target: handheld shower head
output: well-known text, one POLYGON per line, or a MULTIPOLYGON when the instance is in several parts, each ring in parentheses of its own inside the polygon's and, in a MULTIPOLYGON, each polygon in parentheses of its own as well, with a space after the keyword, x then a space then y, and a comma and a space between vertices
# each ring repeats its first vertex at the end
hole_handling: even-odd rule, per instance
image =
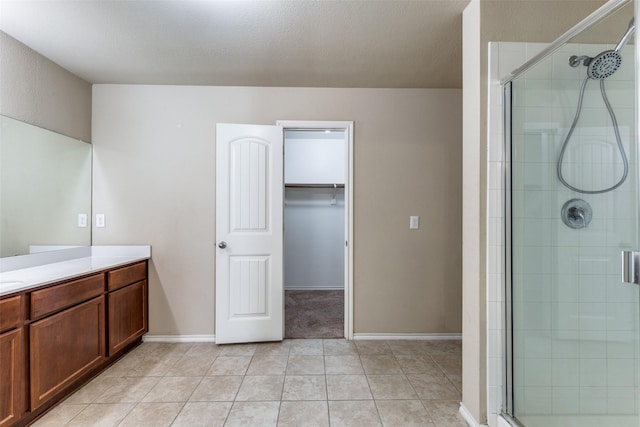
POLYGON ((617 52, 621 50, 627 43, 628 41, 635 31, 636 27, 635 26, 635 22, 634 18, 632 18, 629 24, 627 32, 626 32, 617 45, 614 50, 617 52))
POLYGON ((600 53, 589 61, 587 70, 587 74, 591 79, 598 80, 607 78, 613 75, 620 67, 622 63, 622 56, 617 50, 609 50, 600 53))
MULTIPOLYGON (((607 97, 605 89, 605 79, 613 75, 620 67, 622 63, 622 56, 620 52, 635 31, 635 23, 632 19, 626 32, 614 50, 604 51, 592 58, 584 55, 580 56, 574 55, 569 58, 569 65, 576 68, 582 63, 587 69, 587 74, 582 83, 576 113, 570 128, 562 144, 559 156, 556 165, 558 179, 563 185, 571 190, 587 194, 602 194, 613 190, 621 186, 629 175, 629 162, 623 145, 617 120, 613 109, 607 97), (621 178, 614 184, 606 188, 594 190, 581 189, 572 185, 566 181, 563 175, 563 162, 566 150, 580 117, 586 88, 590 79, 599 80, 601 95, 610 117, 618 149, 623 165, 623 172, 621 178)), ((573 223, 579 219, 583 229, 588 223, 587 211, 583 209, 575 210, 571 213, 573 223)), ((564 223, 574 228, 578 228, 570 221, 564 223)), ((566 211, 563 206, 563 216, 566 211)))
POLYGON ((576 67, 581 63, 587 67, 587 74, 590 79, 599 80, 605 79, 613 75, 620 67, 622 63, 622 56, 619 51, 625 46, 634 33, 636 28, 634 19, 631 19, 627 30, 617 45, 613 50, 604 51, 592 58, 587 56, 578 56, 574 55, 569 58, 569 63, 572 67, 576 67))

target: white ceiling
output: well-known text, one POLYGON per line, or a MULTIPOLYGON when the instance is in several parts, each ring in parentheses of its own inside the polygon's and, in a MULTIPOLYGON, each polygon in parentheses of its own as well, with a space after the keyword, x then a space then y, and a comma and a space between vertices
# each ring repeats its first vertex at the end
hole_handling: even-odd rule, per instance
POLYGON ((243 1, 239 0, 124 0, 0 0, 0 29, 90 83, 340 87, 439 88, 460 88, 462 83, 462 11, 470 0, 336 0, 243 1))

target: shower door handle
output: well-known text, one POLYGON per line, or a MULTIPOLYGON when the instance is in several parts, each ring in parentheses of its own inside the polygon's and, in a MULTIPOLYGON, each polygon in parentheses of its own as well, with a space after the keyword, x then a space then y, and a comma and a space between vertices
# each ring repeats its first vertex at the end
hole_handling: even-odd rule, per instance
POLYGON ((622 281, 626 283, 631 283, 640 285, 640 252, 636 251, 622 251, 622 281))

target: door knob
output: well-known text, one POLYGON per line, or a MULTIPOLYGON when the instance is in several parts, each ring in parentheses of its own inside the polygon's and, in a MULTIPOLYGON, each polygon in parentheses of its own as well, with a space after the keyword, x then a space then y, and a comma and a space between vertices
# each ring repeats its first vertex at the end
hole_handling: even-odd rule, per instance
POLYGON ((225 249, 227 247, 227 243, 225 241, 221 241, 218 245, 219 248, 221 249, 225 249))

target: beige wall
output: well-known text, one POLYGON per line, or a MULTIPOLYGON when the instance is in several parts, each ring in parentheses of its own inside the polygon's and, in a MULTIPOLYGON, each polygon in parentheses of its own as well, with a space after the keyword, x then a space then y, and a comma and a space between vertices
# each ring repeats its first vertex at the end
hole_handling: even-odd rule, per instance
POLYGON ((465 11, 463 26, 464 64, 464 115, 463 160, 465 175, 463 182, 463 203, 464 207, 463 226, 463 349, 463 403, 477 422, 486 423, 487 419, 486 386, 486 278, 487 214, 486 207, 487 179, 487 139, 488 43, 492 41, 514 41, 551 42, 606 2, 604 1, 565 1, 527 0, 507 2, 500 0, 473 0, 465 11))
POLYGON ((459 333, 461 329, 461 91, 457 89, 427 90, 378 89, 336 89, 95 85, 93 94, 94 212, 106 214, 106 228, 94 230, 94 244, 152 244, 153 258, 150 270, 150 333, 158 335, 210 335, 214 333, 215 177, 215 126, 216 122, 274 124, 278 120, 354 120, 355 124, 354 240, 355 333, 459 333), (408 230, 409 215, 421 215, 420 231, 408 230))
POLYGON ((4 33, 0 31, 0 114, 75 138, 87 142, 91 142, 91 85, 4 33))

